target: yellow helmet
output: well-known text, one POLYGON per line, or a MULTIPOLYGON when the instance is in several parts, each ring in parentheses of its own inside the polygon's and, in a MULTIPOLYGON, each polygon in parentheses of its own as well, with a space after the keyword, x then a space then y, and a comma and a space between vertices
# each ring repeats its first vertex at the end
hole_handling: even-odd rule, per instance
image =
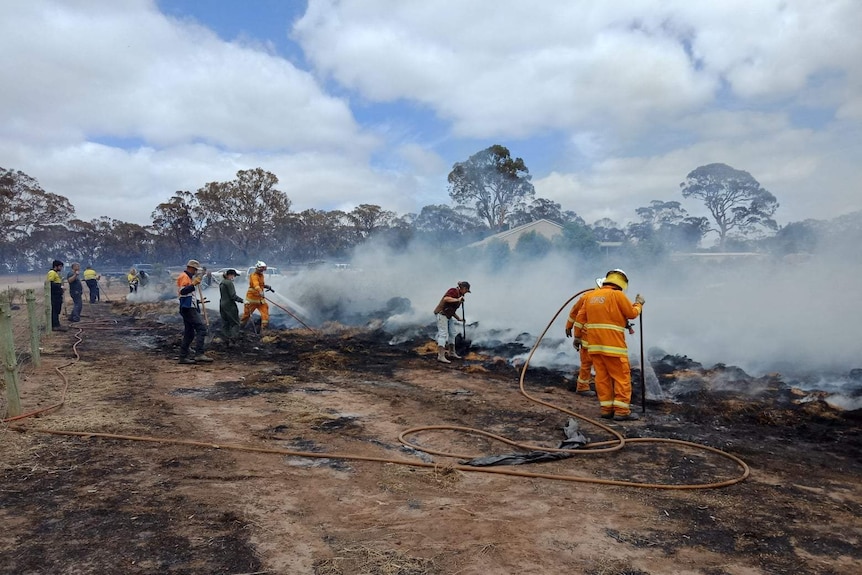
POLYGON ((624 271, 620 269, 613 269, 607 273, 603 281, 603 284, 610 284, 618 286, 621 290, 626 291, 628 284, 628 278, 624 271))

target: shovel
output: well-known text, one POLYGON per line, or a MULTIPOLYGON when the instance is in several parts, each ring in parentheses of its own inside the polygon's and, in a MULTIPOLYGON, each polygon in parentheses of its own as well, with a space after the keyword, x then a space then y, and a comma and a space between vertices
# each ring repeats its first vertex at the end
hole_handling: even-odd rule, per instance
POLYGON ((100 299, 97 301, 101 301, 101 295, 104 294, 105 300, 106 303, 110 303, 111 301, 106 290, 104 290, 103 291, 101 282, 97 278, 97 284, 100 296, 100 299))
POLYGON ((455 350, 458 355, 465 356, 469 351, 472 342, 466 338, 466 329, 467 321, 466 323, 465 302, 461 303, 463 333, 456 335, 455 342, 455 350))
POLYGON ((207 333, 204 339, 204 343, 208 346, 212 343, 214 336, 210 329, 207 310, 206 304, 207 300, 204 298, 202 289, 200 283, 197 286, 198 295, 200 302, 202 310, 204 321, 207 327, 207 333))

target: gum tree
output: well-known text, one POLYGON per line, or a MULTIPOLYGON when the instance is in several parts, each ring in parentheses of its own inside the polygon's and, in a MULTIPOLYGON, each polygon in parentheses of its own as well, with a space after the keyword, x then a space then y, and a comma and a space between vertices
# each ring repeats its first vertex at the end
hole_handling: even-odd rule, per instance
POLYGON ((699 167, 688 174, 685 181, 680 184, 681 191, 684 198, 698 198, 705 204, 715 223, 715 227, 708 229, 719 234, 719 246, 724 249, 729 232, 736 230, 744 236, 759 228, 777 229, 777 224, 772 218, 779 205, 778 201, 772 194, 762 187, 758 181, 747 172, 735 169, 723 163, 714 163, 699 167))
POLYGON ((471 156, 467 161, 456 163, 448 177, 450 199, 459 205, 472 207, 477 217, 486 222, 491 230, 498 232, 504 229, 509 214, 533 198, 535 193, 529 172, 522 158, 512 158, 508 149, 501 145, 494 145, 471 156))

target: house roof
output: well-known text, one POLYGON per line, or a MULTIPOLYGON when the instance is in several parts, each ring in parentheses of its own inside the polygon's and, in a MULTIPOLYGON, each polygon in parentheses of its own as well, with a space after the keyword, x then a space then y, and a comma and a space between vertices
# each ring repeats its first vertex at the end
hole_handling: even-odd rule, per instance
POLYGON ((563 226, 555 222, 545 219, 541 219, 507 230, 503 231, 468 245, 467 247, 483 247, 495 240, 499 240, 508 243, 510 248, 514 248, 519 240, 525 233, 535 232, 550 240, 562 234, 563 226))

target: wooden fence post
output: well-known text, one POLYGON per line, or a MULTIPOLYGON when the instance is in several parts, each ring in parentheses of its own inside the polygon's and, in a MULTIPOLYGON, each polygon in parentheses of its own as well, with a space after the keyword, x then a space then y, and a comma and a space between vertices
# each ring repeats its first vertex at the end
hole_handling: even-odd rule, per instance
POLYGON ((40 327, 38 321, 36 310, 36 298, 34 289, 26 289, 26 299, 28 314, 30 338, 31 360, 34 366, 38 367, 41 363, 40 348, 40 327))
POLYGON ((52 314, 51 295, 51 291, 50 282, 45 281, 44 286, 45 314, 46 330, 45 328, 46 334, 52 333, 52 314))
POLYGON ((6 386, 6 392, 8 408, 8 417, 14 417, 21 414, 21 406, 18 388, 18 374, 11 317, 11 305, 5 301, 0 301, 0 350, 3 356, 3 367, 6 386))

